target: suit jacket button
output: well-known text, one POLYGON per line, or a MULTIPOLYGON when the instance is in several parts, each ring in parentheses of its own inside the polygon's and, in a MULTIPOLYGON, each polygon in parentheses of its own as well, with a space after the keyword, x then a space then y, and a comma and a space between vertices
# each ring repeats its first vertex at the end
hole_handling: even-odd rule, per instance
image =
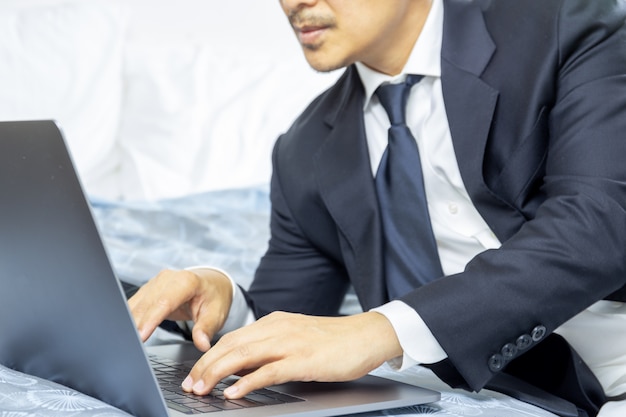
POLYGON ((501 370, 504 366, 505 361, 504 360, 503 356, 499 354, 493 354, 489 359, 488 363, 489 369, 493 372, 497 372, 501 370))
POLYGON ((512 359, 517 355, 518 349, 516 345, 512 343, 507 343, 502 347, 501 352, 501 353, 505 360, 507 360, 507 361, 512 359))
POLYGON ((519 336, 516 341, 516 345, 519 350, 524 350, 528 348, 532 345, 533 341, 532 337, 528 334, 524 334, 524 335, 519 336))
POLYGON ((541 326, 537 326, 532 330, 531 335, 534 342, 537 342, 541 340, 545 336, 547 329, 543 326, 539 325, 541 326))

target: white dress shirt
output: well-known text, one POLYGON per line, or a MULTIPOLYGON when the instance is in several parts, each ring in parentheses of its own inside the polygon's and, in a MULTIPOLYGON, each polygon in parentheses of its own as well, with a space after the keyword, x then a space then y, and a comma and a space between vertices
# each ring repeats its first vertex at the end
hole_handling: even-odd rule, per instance
MULTIPOLYGON (((422 164, 424 184, 432 226, 444 274, 448 275, 462 271, 466 263, 486 248, 498 247, 499 243, 472 204, 463 184, 456 160, 442 94, 440 58, 441 54, 443 19, 442 1, 433 1, 429 15, 404 69, 400 75, 393 77, 377 72, 358 62, 357 69, 365 89, 364 114, 365 128, 372 172, 374 176, 387 144, 390 123, 387 114, 374 93, 381 84, 387 82, 394 83, 403 82, 407 74, 419 74, 425 77, 412 88, 406 107, 406 121, 416 140, 422 164)), ((386 316, 393 325, 404 351, 403 359, 394 363, 402 370, 419 363, 433 363, 446 358, 445 353, 417 312, 403 302, 393 301, 373 310, 386 316)))
MULTIPOLYGON (((360 63, 356 64, 365 89, 364 115, 365 127, 372 171, 374 176, 387 144, 387 132, 390 124, 386 113, 373 92, 384 82, 402 82, 407 74, 419 74, 425 77, 412 90, 407 105, 407 122, 416 140, 420 154, 429 212, 444 275, 460 273, 472 258, 484 250, 498 248, 501 244, 471 202, 462 180, 454 151, 442 94, 440 63, 444 12, 442 0, 433 0, 432 7, 422 32, 402 73, 395 78, 379 73, 360 63)), ((626 304, 600 301, 556 330, 574 346, 596 375, 609 397, 626 393, 626 304)), ((391 363, 401 370, 420 363, 433 363, 444 359, 447 355, 416 311, 402 301, 393 301, 372 310, 387 316, 394 328, 404 352, 404 356, 391 363)), ((254 317, 237 286, 233 284, 234 300, 224 332, 252 322, 254 317)))

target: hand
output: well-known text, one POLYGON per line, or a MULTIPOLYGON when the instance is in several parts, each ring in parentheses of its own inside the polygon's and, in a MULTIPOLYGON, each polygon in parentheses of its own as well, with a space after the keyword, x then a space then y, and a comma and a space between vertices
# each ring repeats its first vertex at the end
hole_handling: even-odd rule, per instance
POLYGON ((222 379, 235 373, 247 373, 225 391, 225 396, 231 399, 240 398, 252 391, 264 387, 289 381, 312 381, 331 382, 352 380, 362 376, 389 360, 402 354, 402 350, 392 327, 386 317, 374 311, 346 317, 318 317, 279 312, 263 317, 256 322, 225 335, 206 353, 199 359, 183 383, 183 389, 199 395, 206 395, 222 379))
POLYGON ((185 270, 178 271, 164 270, 140 288, 136 294, 128 300, 129 306, 140 335, 143 341, 147 340, 161 322, 166 319, 173 320, 194 320, 192 335, 194 343, 198 349, 204 352, 210 348, 210 342, 215 333, 221 329, 228 315, 232 301, 232 285, 229 278, 217 271, 209 269, 191 271, 185 270))

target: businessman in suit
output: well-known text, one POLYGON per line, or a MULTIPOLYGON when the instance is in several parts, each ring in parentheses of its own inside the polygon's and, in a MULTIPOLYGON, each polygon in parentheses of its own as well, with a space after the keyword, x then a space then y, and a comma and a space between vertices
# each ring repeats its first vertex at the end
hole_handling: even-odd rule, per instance
MULTIPOLYGON (((211 268, 163 272, 146 284, 129 302, 141 334, 146 339, 163 319, 195 321, 192 332, 195 345, 206 351, 183 384, 184 389, 204 395, 222 377, 243 370, 250 371, 226 394, 234 399, 262 386, 293 380, 337 381, 359 377, 388 360, 401 369, 420 363, 430 367, 448 384, 474 390, 507 382, 528 384, 575 404, 574 410, 594 416, 606 401, 620 399, 626 388, 618 367, 603 375, 597 349, 626 342, 626 59, 626 3, 619 0, 535 0, 522 2, 485 0, 280 0, 310 65, 321 72, 347 67, 335 85, 315 99, 275 145, 273 156, 271 239, 248 292, 236 287, 223 272, 211 268), (402 163, 391 162, 391 129, 396 123, 381 91, 384 85, 407 84, 415 82, 402 92, 406 123, 418 151, 418 183, 427 202, 426 213, 415 207, 412 221, 393 225, 401 203, 387 197, 389 188, 401 187, 392 181, 379 186, 381 171, 402 163), (347 316, 337 316, 349 285, 353 286, 364 312, 347 316), (436 249, 394 249, 406 230, 436 249), (605 343, 593 343, 589 329, 604 328, 605 343), (227 333, 210 349, 210 341, 218 332, 241 328, 227 333), (423 232, 411 227, 427 224, 423 232), (431 270, 417 272, 427 263, 431 270)), ((625 361, 626 351, 612 361, 625 361)), ((552 409, 565 416, 570 410, 552 409)))

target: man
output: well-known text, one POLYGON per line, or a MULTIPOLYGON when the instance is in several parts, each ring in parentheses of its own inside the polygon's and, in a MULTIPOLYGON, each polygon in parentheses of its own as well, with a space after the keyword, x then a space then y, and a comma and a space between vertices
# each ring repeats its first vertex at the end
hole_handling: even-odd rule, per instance
POLYGON ((248 293, 243 293, 219 270, 164 271, 144 286, 129 302, 144 340, 164 318, 195 321, 192 333, 196 346, 206 352, 182 385, 187 390, 204 395, 223 377, 243 370, 250 371, 225 393, 234 399, 262 386, 293 380, 335 381, 356 378, 391 360, 402 369, 420 363, 431 367, 448 384, 478 390, 489 384, 513 392, 505 382, 536 385, 595 414, 608 396, 617 399, 626 392, 625 347, 606 359, 606 346, 626 346, 626 232, 626 50, 625 3, 618 0, 535 0, 523 2, 482 0, 280 0, 310 65, 319 72, 348 67, 336 85, 318 97, 277 142, 273 154, 271 241, 248 293), (405 258, 391 254, 396 240, 389 231, 405 229, 390 225, 385 193, 378 183, 381 160, 386 160, 387 130, 393 123, 377 87, 413 79, 413 75, 423 76, 406 97, 406 121, 417 145, 428 212, 415 214, 410 226, 428 224, 437 243, 434 256, 415 251, 405 258), (401 291, 395 291, 397 279, 412 280, 411 260, 419 267, 435 258, 439 271, 401 291), (365 312, 343 317, 336 317, 349 284, 353 285, 365 312), (210 341, 218 332, 253 322, 256 316, 260 320, 223 336, 209 351, 210 341), (591 340, 588 331, 601 325, 606 342, 591 340), (573 343, 595 374, 585 365, 555 329, 573 343), (393 272, 388 269, 399 259, 406 264, 393 272))

